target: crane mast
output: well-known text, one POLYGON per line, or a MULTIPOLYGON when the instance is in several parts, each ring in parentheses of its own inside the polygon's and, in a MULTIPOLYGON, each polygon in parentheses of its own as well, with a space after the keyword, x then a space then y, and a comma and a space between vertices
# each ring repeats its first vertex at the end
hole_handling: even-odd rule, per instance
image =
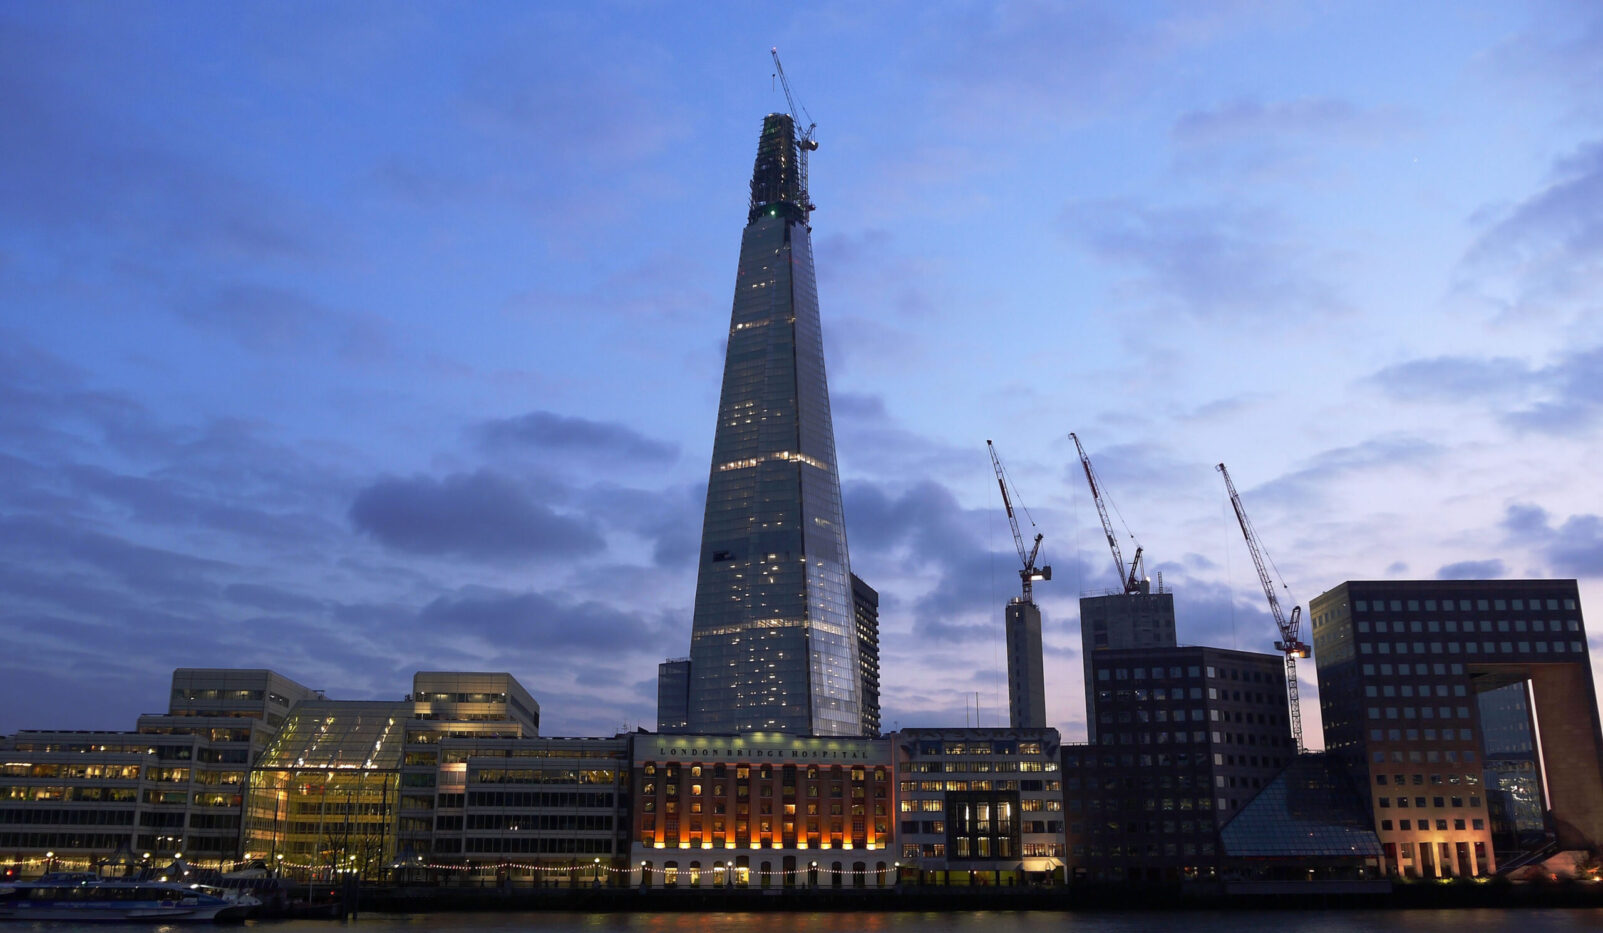
POLYGON ((1140 566, 1142 558, 1142 547, 1138 546, 1127 571, 1096 476, 1089 457, 1076 434, 1070 431, 1069 436, 1075 445, 1116 566, 1116 570, 1125 594, 1140 592, 1140 566))
POLYGON ((1310 648, 1299 639, 1301 606, 1294 606, 1288 621, 1281 607, 1254 529, 1247 515, 1239 495, 1224 464, 1219 462, 1216 469, 1222 474, 1236 515, 1280 635, 1274 647, 1285 655, 1286 678, 1291 730, 1299 754, 1305 750, 1302 729, 1296 663, 1297 658, 1309 658, 1310 648))
POLYGON ((780 61, 777 47, 771 47, 771 55, 776 69, 775 73, 782 87, 787 100, 787 104, 797 135, 798 160, 797 175, 803 211, 809 215, 815 207, 810 198, 808 186, 808 152, 818 150, 818 144, 814 136, 816 125, 811 119, 804 106, 799 105, 794 97, 780 61), (801 131, 801 118, 798 112, 808 117, 808 124, 805 131, 801 131))
POLYGON ((1021 563, 1022 602, 1033 603, 1033 582, 1051 580, 1051 569, 1049 565, 1038 568, 1034 565, 1044 536, 1039 532, 1035 534, 1033 545, 1027 550, 1012 503, 1012 498, 1008 491, 1004 470, 991 440, 986 441, 1012 534, 1021 563))

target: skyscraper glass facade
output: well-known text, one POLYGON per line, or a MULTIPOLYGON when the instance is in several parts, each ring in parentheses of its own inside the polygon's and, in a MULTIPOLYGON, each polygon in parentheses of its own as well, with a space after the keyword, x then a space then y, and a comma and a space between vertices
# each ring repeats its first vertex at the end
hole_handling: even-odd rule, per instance
POLYGON ((807 215, 807 199, 799 181, 797 140, 790 116, 773 113, 765 118, 751 189, 749 221, 743 234, 704 520, 691 648, 690 730, 705 733, 771 731, 823 735, 862 734, 856 631, 807 215))

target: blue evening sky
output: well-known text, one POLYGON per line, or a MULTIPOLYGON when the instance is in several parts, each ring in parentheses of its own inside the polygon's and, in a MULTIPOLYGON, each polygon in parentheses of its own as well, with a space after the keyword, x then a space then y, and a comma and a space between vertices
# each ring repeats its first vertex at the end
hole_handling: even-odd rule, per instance
MULTIPOLYGON (((1213 464, 1225 461, 1296 603, 1349 578, 1579 577, 1586 606, 1603 606, 1603 516, 1594 470, 1603 450, 1603 9, 1594 3, 161 3, 25 1, 0 6, 0 684, 0 728, 130 728, 136 712, 162 710, 174 666, 268 666, 339 698, 399 697, 416 669, 509 670, 538 697, 547 734, 596 734, 653 722, 655 662, 687 652, 696 550, 747 182, 763 113, 784 108, 767 50, 776 44, 822 142, 812 161, 815 249, 853 569, 881 591, 885 726, 922 725, 1005 719, 1001 613, 1017 566, 984 445, 994 439, 1042 533, 1055 579, 1036 588, 1046 618, 1049 714, 1071 740, 1084 734, 1076 598, 1116 583, 1067 432, 1084 439, 1117 509, 1177 598, 1181 641, 1272 651, 1273 627, 1213 464)), ((1305 719, 1318 746, 1316 676, 1304 664, 1305 719)))

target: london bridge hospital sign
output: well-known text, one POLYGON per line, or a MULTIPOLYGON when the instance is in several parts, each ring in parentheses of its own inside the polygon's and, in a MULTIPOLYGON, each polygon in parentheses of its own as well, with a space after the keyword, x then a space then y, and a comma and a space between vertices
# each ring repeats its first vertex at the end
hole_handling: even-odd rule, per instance
POLYGON ((752 734, 741 736, 690 736, 658 737, 653 745, 656 759, 709 760, 798 761, 828 763, 862 763, 869 764, 890 763, 890 746, 887 740, 846 740, 778 735, 752 734))

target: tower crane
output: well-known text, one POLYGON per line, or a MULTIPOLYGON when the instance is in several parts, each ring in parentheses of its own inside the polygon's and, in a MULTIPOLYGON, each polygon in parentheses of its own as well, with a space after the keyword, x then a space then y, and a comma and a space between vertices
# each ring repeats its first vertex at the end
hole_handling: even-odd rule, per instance
POLYGON ((1289 621, 1282 610, 1254 529, 1246 513, 1240 497, 1224 464, 1219 462, 1216 469, 1222 474, 1237 518, 1256 568, 1259 579, 1280 634, 1280 639, 1274 647, 1285 655, 1286 681, 1292 735, 1299 755, 1305 751, 1301 719, 1296 659, 1310 657, 1310 647, 1299 639, 1301 605, 1294 605, 1289 621))
POLYGON ((805 107, 798 104, 794 97, 782 67, 777 47, 771 47, 771 54, 779 81, 786 97, 790 115, 797 132, 798 160, 798 179, 799 189, 803 202, 803 211, 810 213, 815 207, 808 193, 808 152, 818 150, 818 143, 814 136, 816 124, 811 118, 805 107), (805 131, 800 131, 801 121, 798 111, 807 117, 808 123, 805 131))
POLYGON ((1115 563, 1117 572, 1125 593, 1129 594, 1141 591, 1140 567, 1142 558, 1142 547, 1138 544, 1127 572, 1119 545, 1089 457, 1075 433, 1071 432, 1069 436, 1074 442, 1115 563))
POLYGON ((1032 545, 1027 551, 1007 487, 1004 470, 991 440, 987 440, 987 446, 993 464, 1004 506, 1021 563, 1022 602, 1033 603, 1032 583, 1038 581, 1049 581, 1051 577, 1051 566, 1038 567, 1034 565, 1044 536, 1037 531, 1032 545))

